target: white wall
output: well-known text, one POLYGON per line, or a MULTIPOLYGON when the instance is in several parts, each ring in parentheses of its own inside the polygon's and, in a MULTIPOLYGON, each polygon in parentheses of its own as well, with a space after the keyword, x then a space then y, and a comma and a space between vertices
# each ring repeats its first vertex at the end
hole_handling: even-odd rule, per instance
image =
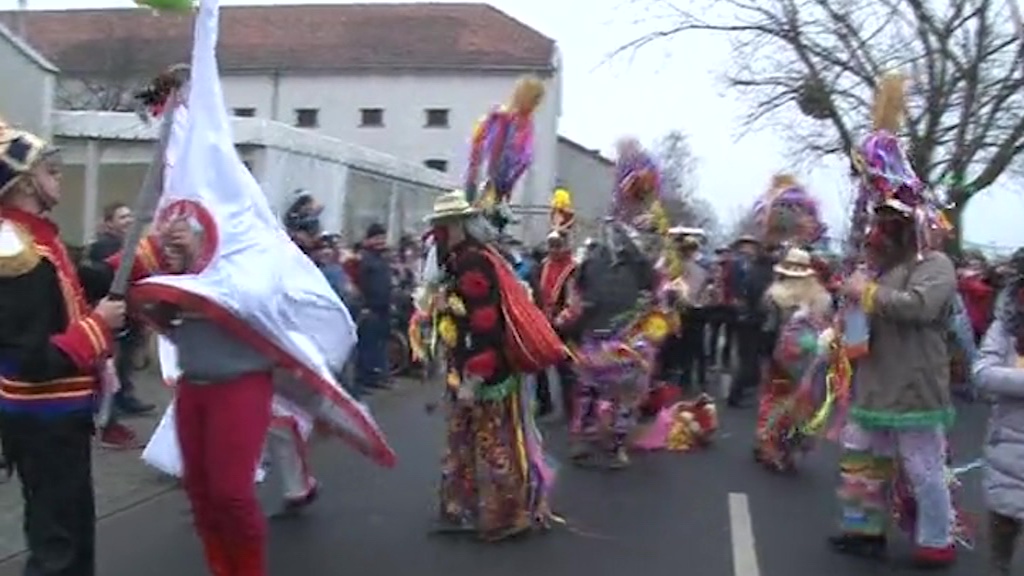
POLYGON ((43 60, 28 47, 14 38, 8 29, 4 28, 0 30, 0 79, 3 79, 0 88, 0 115, 10 124, 27 129, 43 137, 49 138, 56 71, 51 65, 43 60))
MULTIPOLYGON (((460 181, 465 170, 470 135, 475 124, 490 108, 508 100, 518 75, 438 75, 409 74, 405 75, 297 76, 290 75, 255 77, 226 76, 222 81, 228 108, 255 108, 257 116, 295 125, 294 110, 302 108, 319 109, 320 130, 328 135, 415 162, 441 158, 449 162, 449 172, 460 181), (446 108, 450 110, 449 128, 425 128, 425 112, 426 108, 446 108), (384 108, 384 126, 380 128, 359 127, 361 108, 384 108)), ((560 110, 561 86, 556 76, 548 81, 548 94, 535 119, 535 160, 533 174, 524 178, 526 189, 515 196, 514 201, 523 204, 544 205, 555 183, 557 127, 560 110)))

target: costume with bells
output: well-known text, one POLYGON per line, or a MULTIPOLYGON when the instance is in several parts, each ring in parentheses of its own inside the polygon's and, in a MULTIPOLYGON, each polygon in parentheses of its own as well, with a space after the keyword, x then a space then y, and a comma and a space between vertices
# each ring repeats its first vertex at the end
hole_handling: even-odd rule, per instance
POLYGON ((772 352, 761 386, 754 453, 757 460, 773 471, 788 471, 794 468, 794 456, 809 447, 802 428, 814 413, 811 399, 802 385, 805 378, 812 377, 819 366, 819 333, 826 329, 832 318, 832 297, 818 279, 810 253, 793 247, 774 269, 776 278, 765 295, 766 321, 764 327, 766 342, 771 345, 772 352))
POLYGON ((551 518, 549 499, 555 472, 544 453, 542 440, 533 418, 533 396, 524 382, 524 375, 539 372, 564 360, 566 349, 507 262, 494 248, 473 237, 471 228, 479 213, 458 190, 439 197, 428 219, 433 228, 434 257, 439 264, 440 277, 427 272, 428 281, 438 284, 435 331, 447 354, 445 403, 447 424, 446 449, 442 462, 439 532, 474 532, 487 541, 499 540, 548 524, 551 518))
POLYGON ((839 437, 842 445, 840 501, 842 505, 841 533, 829 540, 838 552, 874 556, 884 552, 890 511, 889 496, 900 498, 897 510, 902 525, 913 533, 915 564, 931 567, 948 565, 955 560, 953 508, 946 470, 946 428, 954 419, 949 389, 947 320, 956 290, 956 276, 949 257, 927 246, 927 227, 936 222, 936 205, 911 167, 896 134, 904 113, 903 78, 893 74, 881 80, 875 102, 874 130, 852 154, 861 179, 852 233, 865 235, 867 250, 877 269, 858 300, 870 328, 870 349, 855 363, 852 402, 848 420, 839 437))
POLYGON ((533 162, 534 152, 534 132, 533 115, 543 100, 545 89, 542 80, 531 75, 518 81, 508 104, 494 109, 477 124, 472 135, 470 154, 465 180, 465 192, 468 202, 479 208, 499 233, 503 232, 505 227, 514 221, 509 204, 511 196, 517 183, 533 162))
MULTIPOLYGON (((32 172, 51 159, 55 149, 34 134, 13 128, 0 118, 0 436, 6 463, 20 478, 24 500, 24 532, 29 551, 25 573, 49 576, 90 576, 95 574, 95 521, 91 461, 93 414, 102 363, 110 356, 113 344, 111 329, 100 316, 89 310, 76 269, 60 238, 57 226, 42 214, 57 203, 32 172), (16 207, 10 201, 17 194, 34 195, 42 210, 33 213, 16 207)), ((140 266, 157 266, 155 253, 148 243, 139 258, 140 266)))

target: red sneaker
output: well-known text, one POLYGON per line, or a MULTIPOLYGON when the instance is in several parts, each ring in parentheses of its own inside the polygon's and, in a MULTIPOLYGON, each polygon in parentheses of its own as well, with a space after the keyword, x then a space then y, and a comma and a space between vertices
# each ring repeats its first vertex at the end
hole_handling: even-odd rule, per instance
POLYGON ((136 435, 130 428, 120 423, 113 423, 102 429, 100 433, 100 443, 102 447, 114 450, 135 450, 143 447, 136 435))
POLYGON ((915 567, 925 569, 936 569, 948 567, 954 564, 956 559, 956 550, 954 544, 944 547, 930 547, 916 546, 913 553, 913 562, 915 567))

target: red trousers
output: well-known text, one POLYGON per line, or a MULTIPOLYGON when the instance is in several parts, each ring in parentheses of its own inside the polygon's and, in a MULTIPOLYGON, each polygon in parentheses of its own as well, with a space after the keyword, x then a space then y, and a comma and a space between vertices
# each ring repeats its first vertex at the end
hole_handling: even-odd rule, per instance
POLYGON ((215 576, 265 576, 267 524, 257 499, 254 476, 260 459, 271 418, 272 382, 270 373, 251 373, 227 381, 199 384, 179 382, 176 399, 177 427, 183 462, 183 485, 192 507, 196 529, 203 544, 210 571, 215 576))

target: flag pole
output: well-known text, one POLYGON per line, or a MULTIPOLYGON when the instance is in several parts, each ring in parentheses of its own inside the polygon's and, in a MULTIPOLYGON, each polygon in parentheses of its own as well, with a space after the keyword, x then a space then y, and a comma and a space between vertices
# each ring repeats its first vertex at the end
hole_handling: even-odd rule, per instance
POLYGON ((163 189, 163 178, 166 152, 177 106, 177 92, 173 92, 167 101, 175 103, 164 112, 160 126, 158 143, 148 168, 134 207, 134 222, 126 234, 119 265, 114 275, 108 294, 113 298, 124 298, 131 278, 130 274, 136 258, 136 253, 146 228, 153 222, 157 205, 163 189))
MULTIPOLYGON (((176 92, 172 92, 167 102, 175 103, 167 108, 163 116, 159 131, 159 139, 135 203, 135 220, 127 232, 121 255, 121 259, 108 292, 108 297, 114 299, 124 299, 131 279, 130 274, 134 264, 138 247, 142 239, 143 231, 152 223, 157 205, 163 189, 163 179, 166 151, 177 107, 176 92)), ((105 427, 109 422, 112 411, 114 397, 120 386, 113 368, 112 360, 108 358, 104 364, 100 377, 102 382, 99 408, 94 421, 99 429, 105 427)), ((122 336, 125 330, 117 335, 122 336)))

